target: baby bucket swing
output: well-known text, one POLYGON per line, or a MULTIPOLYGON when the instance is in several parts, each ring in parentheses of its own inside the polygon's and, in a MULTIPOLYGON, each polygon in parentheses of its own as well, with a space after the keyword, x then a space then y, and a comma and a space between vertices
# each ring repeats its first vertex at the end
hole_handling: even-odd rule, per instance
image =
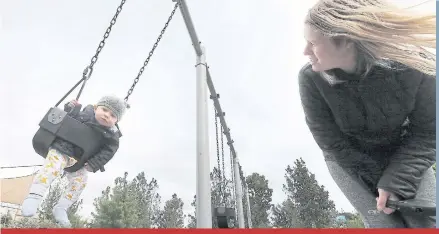
MULTIPOLYGON (((71 117, 69 114, 79 112, 81 108, 81 104, 69 112, 67 112, 57 106, 74 90, 82 83, 82 85, 75 99, 78 100, 85 86, 86 82, 90 78, 99 54, 105 45, 105 41, 110 34, 112 27, 116 22, 118 16, 126 0, 122 0, 104 35, 104 39, 100 42, 95 54, 92 58, 90 64, 84 69, 82 77, 53 107, 52 106, 39 123, 39 128, 33 138, 32 142, 34 150, 42 157, 46 157, 50 146, 57 137, 69 142, 78 147, 82 150, 82 154, 72 156, 77 162, 73 165, 64 169, 67 172, 74 172, 82 168, 89 158, 99 151, 101 143, 104 136, 90 127, 71 117)), ((175 12, 179 5, 177 1, 166 23, 155 43, 128 92, 124 100, 127 101, 143 72, 166 30, 175 12)), ((119 126, 115 124, 120 134, 119 126)), ((104 167, 100 169, 104 172, 104 167)))

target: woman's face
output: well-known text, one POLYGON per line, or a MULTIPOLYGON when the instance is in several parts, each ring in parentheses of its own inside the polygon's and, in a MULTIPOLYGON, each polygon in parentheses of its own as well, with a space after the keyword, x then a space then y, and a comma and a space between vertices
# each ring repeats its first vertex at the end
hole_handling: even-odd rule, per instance
POLYGON ((355 55, 352 43, 348 43, 345 41, 341 41, 338 45, 330 38, 325 36, 313 27, 305 23, 305 29, 304 34, 307 44, 304 51, 304 55, 308 56, 313 70, 317 72, 326 71, 332 69, 338 68, 342 69, 347 72, 353 72, 355 69, 355 55))

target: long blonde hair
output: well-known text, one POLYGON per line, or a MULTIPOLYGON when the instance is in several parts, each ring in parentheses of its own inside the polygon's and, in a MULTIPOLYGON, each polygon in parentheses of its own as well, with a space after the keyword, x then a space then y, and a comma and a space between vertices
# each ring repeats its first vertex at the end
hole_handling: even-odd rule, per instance
POLYGON ((346 39, 355 43, 358 54, 357 70, 360 70, 363 75, 367 74, 374 65, 387 65, 393 62, 396 62, 417 70, 429 75, 436 75, 436 69, 435 53, 436 45, 436 14, 416 13, 407 8, 400 8, 383 0, 319 0, 318 3, 311 8, 306 19, 306 23, 314 27, 324 35, 332 38, 336 41, 339 39, 346 39), (434 53, 428 50, 429 49, 434 49, 434 53))

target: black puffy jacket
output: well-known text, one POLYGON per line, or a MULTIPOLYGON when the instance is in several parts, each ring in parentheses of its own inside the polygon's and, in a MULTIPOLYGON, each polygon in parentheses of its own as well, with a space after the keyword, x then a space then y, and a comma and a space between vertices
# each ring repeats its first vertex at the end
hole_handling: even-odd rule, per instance
MULTIPOLYGON (((121 133, 117 127, 108 128, 103 126, 98 123, 95 117, 94 106, 92 105, 87 105, 81 112, 68 114, 77 120, 91 127, 96 131, 100 132, 103 136, 103 140, 101 148, 97 153, 87 160, 88 165, 91 167, 93 172, 104 171, 104 167, 113 157, 117 151, 119 147, 119 138, 121 137, 121 133)), ((82 154, 82 150, 68 142, 61 139, 57 138, 51 146, 56 149, 69 156, 78 155, 82 154)), ((66 105, 64 110, 68 112, 71 108, 66 105)))
POLYGON ((379 67, 374 67, 367 77, 361 78, 341 72, 337 75, 343 83, 331 84, 318 73, 313 71, 310 65, 305 65, 299 73, 300 95, 308 126, 316 142, 322 150, 326 160, 334 160, 345 169, 359 176, 372 191, 376 193, 376 188, 381 188, 397 194, 403 199, 409 199, 415 196, 424 172, 436 162, 436 82, 435 77, 426 75, 416 70, 399 66, 399 70, 392 70, 379 67))

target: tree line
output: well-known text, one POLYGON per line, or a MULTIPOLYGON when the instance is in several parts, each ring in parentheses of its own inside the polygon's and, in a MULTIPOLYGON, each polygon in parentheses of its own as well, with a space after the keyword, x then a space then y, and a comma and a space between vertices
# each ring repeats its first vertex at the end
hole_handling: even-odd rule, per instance
MULTIPOLYGON (((244 215, 246 228, 249 226, 246 206, 249 202, 251 209, 251 220, 252 228, 337 228, 341 227, 352 228, 364 228, 363 224, 358 214, 341 211, 337 211, 335 204, 329 197, 329 193, 323 185, 319 185, 314 174, 309 171, 303 159, 301 158, 294 161, 293 165, 288 165, 285 170, 283 189, 285 200, 277 205, 272 202, 273 189, 269 187, 269 182, 265 176, 255 172, 245 177, 241 173, 241 178, 248 187, 249 201, 243 196, 244 215), (344 218, 340 222, 340 215, 344 218)), ((191 204, 194 209, 193 213, 184 214, 183 209, 184 203, 177 193, 172 194, 162 205, 162 198, 158 190, 158 182, 155 178, 147 179, 144 172, 141 172, 132 179, 128 180, 128 175, 126 171, 123 176, 117 177, 112 185, 108 186, 93 202, 94 209, 89 220, 78 215, 82 204, 82 200, 77 201, 68 211, 72 225, 76 228, 196 228, 196 195, 191 204)), ((2 215, 1 220, 3 227, 27 228, 38 227, 56 227, 52 214, 52 209, 61 195, 63 187, 61 181, 51 186, 51 187, 38 212, 38 218, 19 218, 13 219, 11 215, 2 215)), ((211 182, 212 207, 225 206, 235 208, 234 187, 231 178, 223 178, 221 170, 215 167, 210 174, 211 182)), ((238 227, 237 218, 231 218, 230 223, 231 227, 238 227)), ((212 218, 213 227, 217 228, 216 219, 212 218)))

